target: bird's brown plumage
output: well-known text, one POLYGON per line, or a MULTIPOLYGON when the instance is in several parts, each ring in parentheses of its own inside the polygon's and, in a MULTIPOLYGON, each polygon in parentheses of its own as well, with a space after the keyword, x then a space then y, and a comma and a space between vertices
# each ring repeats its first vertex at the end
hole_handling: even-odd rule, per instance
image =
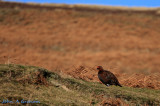
POLYGON ((101 82, 107 86, 112 85, 114 85, 122 87, 115 75, 109 71, 105 70, 104 70, 102 66, 98 66, 97 69, 98 71, 99 69, 98 76, 101 82))

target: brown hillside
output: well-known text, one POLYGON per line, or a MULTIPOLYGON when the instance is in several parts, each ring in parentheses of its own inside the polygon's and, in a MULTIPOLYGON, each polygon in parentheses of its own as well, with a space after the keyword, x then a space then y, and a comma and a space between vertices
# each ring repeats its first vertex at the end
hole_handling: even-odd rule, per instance
POLYGON ((154 88, 155 89, 160 89, 160 17, 158 9, 125 9, 113 8, 88 7, 84 6, 50 5, 27 4, 3 2, 0 2, 0 63, 9 63, 40 66, 52 70, 57 69, 56 71, 62 70, 63 73, 69 74, 77 78, 80 78, 91 81, 98 81, 97 75, 96 66, 100 65, 114 73, 119 79, 121 84, 126 86, 154 88))

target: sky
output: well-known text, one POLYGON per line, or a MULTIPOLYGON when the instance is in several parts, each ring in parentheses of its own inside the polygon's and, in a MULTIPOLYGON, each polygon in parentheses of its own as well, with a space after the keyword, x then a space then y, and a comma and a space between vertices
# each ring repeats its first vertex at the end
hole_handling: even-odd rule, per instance
POLYGON ((43 3, 56 3, 71 4, 85 4, 96 5, 100 5, 115 6, 119 6, 134 7, 160 7, 160 0, 5 0, 7 1, 11 1, 24 2, 28 2, 43 3))

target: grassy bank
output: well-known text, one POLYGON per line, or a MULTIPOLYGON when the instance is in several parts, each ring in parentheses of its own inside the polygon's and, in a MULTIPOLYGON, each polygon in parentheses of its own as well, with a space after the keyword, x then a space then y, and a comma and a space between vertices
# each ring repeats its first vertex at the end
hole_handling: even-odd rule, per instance
MULTIPOLYGON (((1 82, 0 91, 0 100, 1 104, 4 99, 7 100, 7 99, 14 102, 18 100, 20 101, 18 102, 25 101, 29 100, 34 101, 39 101, 41 105, 96 105, 109 104, 122 105, 126 104, 135 105, 145 105, 143 104, 152 105, 156 105, 160 104, 160 90, 146 89, 135 88, 125 87, 119 87, 113 86, 107 87, 99 83, 93 82, 88 82, 83 80, 77 79, 72 78, 68 76, 60 75, 56 73, 49 71, 45 69, 31 66, 13 65, 5 65, 1 64, 0 67, 0 84, 1 82)), ((35 104, 30 104, 33 105, 39 105, 39 103, 33 103, 35 104)))

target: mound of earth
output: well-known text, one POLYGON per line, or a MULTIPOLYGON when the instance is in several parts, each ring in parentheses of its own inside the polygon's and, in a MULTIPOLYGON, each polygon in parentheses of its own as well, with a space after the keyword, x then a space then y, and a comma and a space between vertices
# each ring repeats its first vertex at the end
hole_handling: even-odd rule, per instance
POLYGON ((76 79, 70 76, 63 74, 59 74, 52 71, 50 71, 46 69, 33 66, 29 66, 10 64, 0 64, 0 84, 1 82, 0 91, 0 104, 7 105, 20 105, 24 104, 37 105, 35 106, 41 105, 45 106, 52 105, 107 105, 143 105, 156 105, 160 104, 160 90, 159 90, 136 88, 124 87, 126 86, 120 87, 114 86, 106 87, 106 86, 96 82, 89 82, 84 80, 78 79, 76 79), (5 103, 2 101, 7 100, 11 102, 9 103, 5 103), (15 102, 18 101, 20 102, 15 102))

